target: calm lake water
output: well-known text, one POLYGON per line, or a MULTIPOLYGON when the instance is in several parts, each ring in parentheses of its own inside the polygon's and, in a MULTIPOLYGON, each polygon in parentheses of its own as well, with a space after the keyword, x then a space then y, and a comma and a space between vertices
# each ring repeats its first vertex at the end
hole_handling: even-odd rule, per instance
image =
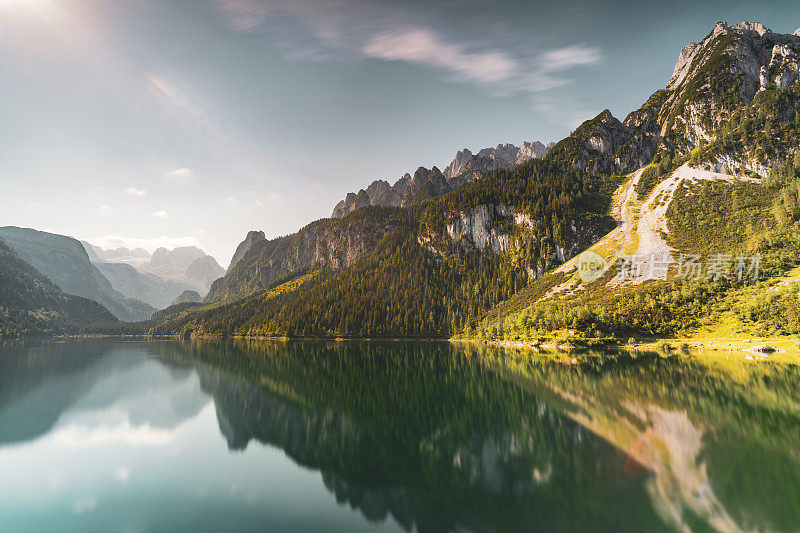
POLYGON ((0 344, 0 531, 571 531, 797 531, 800 527, 800 373, 796 367, 734 361, 703 363, 685 356, 579 356, 577 365, 496 349, 439 343, 317 342, 272 343, 43 341, 0 344))

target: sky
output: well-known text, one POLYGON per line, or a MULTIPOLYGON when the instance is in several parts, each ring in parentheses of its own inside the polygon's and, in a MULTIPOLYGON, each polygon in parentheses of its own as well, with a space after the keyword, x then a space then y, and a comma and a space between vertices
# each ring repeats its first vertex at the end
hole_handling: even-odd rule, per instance
POLYGON ((794 0, 769 2, 676 2, 578 1, 542 2, 290 0, 0 0, 0 225, 17 225, 73 236, 106 247, 199 245, 226 267, 236 247, 250 229, 264 230, 268 238, 293 233, 311 221, 328 216, 339 199, 379 178, 392 182, 420 166, 443 168, 461 148, 476 150, 506 142, 557 141, 606 108, 621 120, 667 82, 682 46, 705 37, 717 22, 762 21, 775 32, 792 33, 800 24, 800 4, 794 0))

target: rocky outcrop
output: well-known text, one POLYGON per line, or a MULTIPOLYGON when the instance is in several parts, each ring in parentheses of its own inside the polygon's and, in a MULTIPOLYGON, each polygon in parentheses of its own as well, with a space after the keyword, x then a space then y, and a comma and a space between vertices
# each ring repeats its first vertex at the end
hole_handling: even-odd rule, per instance
POLYGON ((445 230, 450 240, 467 250, 475 250, 482 251, 487 248, 497 253, 508 250, 510 245, 510 229, 509 225, 514 219, 514 209, 503 205, 481 204, 468 211, 459 213, 455 219, 447 224, 445 230))
POLYGON ((431 170, 421 167, 416 170, 413 177, 403 195, 400 205, 405 206, 421 202, 446 193, 452 190, 444 176, 438 168, 434 166, 431 170))
POLYGON ((652 155, 654 142, 645 127, 647 123, 641 116, 636 120, 642 120, 639 126, 623 124, 611 114, 610 110, 605 110, 594 118, 581 124, 572 135, 556 144, 546 157, 570 164, 576 168, 594 174, 605 174, 629 172, 641 167, 652 159, 652 155))
POLYGON ((265 235, 263 231, 249 231, 243 241, 238 246, 231 260, 228 270, 232 269, 252 246, 256 243, 265 240, 265 235))
MULTIPOLYGON (((513 256, 523 248, 533 249, 540 245, 536 230, 540 229, 540 223, 509 205, 479 204, 468 210, 456 213, 445 223, 443 228, 423 227, 418 237, 418 242, 429 251, 439 256, 446 256, 452 244, 456 244, 465 252, 482 252, 490 249, 494 254, 509 253, 513 256)), ((570 259, 582 249, 598 240, 608 228, 590 224, 577 224, 573 220, 566 230, 561 244, 554 242, 537 265, 517 264, 527 270, 529 277, 535 278, 541 275, 548 266, 562 263, 570 259)))
MULTIPOLYGON (((800 36, 774 33, 760 23, 742 22, 732 27, 721 21, 703 41, 690 43, 681 50, 666 88, 655 92, 640 109, 633 112, 621 123, 607 110, 583 124, 568 138, 560 142, 548 155, 592 173, 628 173, 648 165, 661 150, 673 157, 686 154, 701 143, 713 142, 721 128, 733 113, 747 107, 759 92, 774 89, 784 89, 798 83, 798 66, 800 62, 800 36)), ((719 166, 724 159, 732 160, 734 168, 745 168, 763 175, 768 175, 774 162, 757 161, 748 154, 714 154, 712 164, 719 166)))
POLYGON ((343 220, 323 220, 312 223, 293 235, 255 243, 239 262, 220 279, 213 284, 205 301, 212 302, 227 298, 246 295, 269 287, 277 280, 307 267, 329 267, 335 269, 352 266, 362 257, 374 249, 379 239, 392 229, 397 229, 399 223, 391 219, 364 217, 349 217, 343 220))
POLYGON ((672 76, 666 87, 667 97, 659 112, 662 137, 673 133, 686 141, 685 151, 692 148, 702 140, 712 140, 716 129, 727 114, 738 106, 749 104, 758 92, 768 89, 789 87, 797 78, 800 55, 800 36, 774 33, 762 24, 744 21, 732 27, 721 21, 701 43, 691 43, 681 51, 672 76), (729 93, 738 85, 738 102, 729 93))
POLYGON ((531 159, 544 157, 554 143, 546 145, 534 140, 534 142, 523 142, 519 147, 512 144, 498 145, 494 148, 485 148, 474 154, 466 148, 458 152, 453 160, 442 172, 435 167, 429 170, 424 167, 419 167, 412 177, 408 172, 392 185, 383 180, 377 180, 368 187, 356 193, 350 193, 333 208, 332 218, 342 218, 356 210, 368 205, 393 206, 405 206, 431 198, 454 190, 490 171, 503 168, 511 168, 531 159))
POLYGON ((525 141, 518 147, 512 144, 498 145, 494 148, 485 148, 473 155, 471 151, 465 148, 457 153, 455 158, 445 169, 443 174, 448 181, 469 171, 480 170, 484 172, 500 168, 510 168, 531 159, 544 157, 552 144, 546 146, 538 141, 530 142, 525 141))

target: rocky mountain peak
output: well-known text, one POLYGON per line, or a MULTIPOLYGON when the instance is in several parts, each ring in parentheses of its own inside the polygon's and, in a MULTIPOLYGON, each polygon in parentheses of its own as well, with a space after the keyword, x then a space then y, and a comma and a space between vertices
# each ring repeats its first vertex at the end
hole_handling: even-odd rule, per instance
POLYGON ((753 32, 757 33, 760 37, 768 33, 772 33, 772 31, 768 28, 761 22, 753 22, 743 21, 730 28, 734 30, 753 32))
POLYGON ((443 194, 459 188, 489 171, 501 168, 510 168, 531 159, 544 157, 556 143, 543 144, 537 141, 529 142, 524 140, 519 147, 511 143, 499 144, 493 148, 485 148, 473 153, 468 147, 458 151, 454 159, 441 171, 435 166, 430 170, 420 165, 413 175, 407 173, 392 185, 383 180, 377 180, 357 193, 350 193, 333 208, 332 218, 341 218, 357 209, 369 205, 395 206, 406 205, 414 202, 418 192, 423 189, 427 189, 426 198, 431 194, 443 194), (430 182, 430 186, 423 187, 425 182, 430 182), (444 184, 439 183, 440 178, 444 180, 444 184))
POLYGON ((249 249, 256 243, 265 240, 265 235, 263 231, 249 231, 243 241, 238 246, 231 260, 230 266, 228 268, 229 271, 238 263, 249 249))

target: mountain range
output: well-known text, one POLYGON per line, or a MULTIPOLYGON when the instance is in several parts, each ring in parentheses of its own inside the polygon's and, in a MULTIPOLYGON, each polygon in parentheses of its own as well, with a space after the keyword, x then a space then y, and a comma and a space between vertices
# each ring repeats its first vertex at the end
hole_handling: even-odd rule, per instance
POLYGON ((91 261, 111 283, 114 288, 128 297, 137 298, 157 309, 163 309, 186 291, 194 291, 204 295, 208 292, 212 282, 226 273, 213 258, 197 247, 178 247, 172 250, 160 247, 152 254, 141 248, 131 250, 124 247, 106 250, 83 241, 82 243, 91 261))
POLYGON ((544 145, 538 141, 522 143, 519 147, 512 144, 498 145, 494 148, 483 148, 475 155, 468 149, 461 150, 443 172, 434 166, 431 170, 421 166, 412 174, 406 173, 392 185, 383 180, 378 180, 356 193, 350 193, 334 207, 332 218, 341 218, 356 210, 369 205, 388 206, 408 206, 458 189, 467 183, 478 178, 488 171, 499 169, 508 169, 532 159, 544 157, 554 144, 544 145))
POLYGON ((137 322, 149 319, 153 312, 171 305, 176 299, 191 301, 200 299, 197 289, 205 293, 212 277, 224 273, 215 260, 197 248, 169 250, 160 249, 152 256, 143 249, 130 250, 126 249, 104 250, 69 237, 30 229, 9 226, 0 228, 0 241, 7 270, 4 302, 0 307, 20 318, 20 323, 30 324, 27 328, 14 328, 7 324, 2 329, 8 331, 61 333, 69 331, 69 327, 81 327, 91 324, 112 324, 118 321, 137 322), (27 293, 32 301, 23 306, 19 298, 27 293), (148 272, 147 268, 163 273, 164 277, 148 272), (94 307, 85 302, 95 302, 94 307))
POLYGON ((379 180, 338 202, 331 217, 313 222, 291 235, 268 240, 263 231, 251 231, 239 246, 226 272, 192 251, 157 252, 137 268, 168 280, 211 284, 203 302, 180 301, 130 331, 189 336, 229 335, 359 337, 363 336, 448 337, 524 340, 546 333, 593 336, 667 336, 733 322, 740 331, 770 334, 800 333, 799 295, 800 261, 800 32, 778 35, 759 23, 744 22, 731 26, 720 21, 703 40, 683 47, 667 84, 621 121, 606 109, 556 144, 526 143, 458 153, 445 170, 421 167, 392 184, 379 180), (713 275, 692 280, 681 273, 686 257, 697 257, 702 269, 717 261, 713 275), (759 258, 760 268, 752 280, 736 274, 734 257, 759 258), (597 276, 585 277, 580 253, 589 250, 604 266, 597 276), (628 277, 634 257, 637 275, 628 277))

